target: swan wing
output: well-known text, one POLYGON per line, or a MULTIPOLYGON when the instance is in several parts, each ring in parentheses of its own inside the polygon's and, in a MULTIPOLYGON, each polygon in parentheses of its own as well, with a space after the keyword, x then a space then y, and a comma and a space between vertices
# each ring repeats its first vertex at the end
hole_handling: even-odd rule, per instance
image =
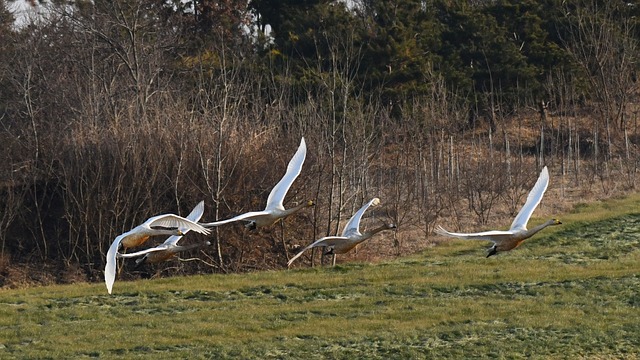
POLYGON ((174 227, 178 228, 183 231, 194 231, 205 235, 209 235, 210 231, 201 225, 193 221, 183 217, 173 214, 164 214, 149 218, 144 224, 150 227, 157 226, 170 227, 174 227))
POLYGON ((349 237, 356 234, 360 234, 359 227, 361 219, 365 211, 371 206, 377 206, 380 202, 379 198, 373 198, 367 203, 358 210, 351 218, 346 225, 342 233, 342 237, 349 237))
POLYGON ((204 201, 201 201, 195 206, 189 215, 185 218, 193 222, 198 222, 201 218, 203 216, 204 210, 204 201))
POLYGON ((128 233, 124 233, 116 237, 109 249, 106 256, 105 277, 105 283, 109 294, 111 294, 113 285, 115 280, 116 270, 116 261, 117 251, 119 247, 122 240, 128 233))
POLYGON ((311 244, 306 247, 288 261, 287 265, 289 266, 306 251, 310 249, 315 247, 328 246, 333 246, 339 242, 343 242, 349 239, 345 237, 335 236, 328 236, 317 240, 311 244))
POLYGON ((218 226, 229 223, 239 221, 255 221, 257 218, 265 216, 270 216, 271 212, 266 211, 257 211, 249 212, 236 216, 232 218, 218 221, 209 223, 204 223, 203 226, 207 227, 211 227, 218 226))
POLYGON ((436 226, 435 232, 440 235, 446 236, 453 237, 466 240, 485 240, 495 242, 506 236, 510 236, 514 234, 511 230, 507 231, 500 231, 496 230, 474 233, 460 233, 450 232, 446 230, 440 226, 436 226))
POLYGON ((317 240, 313 243, 305 248, 305 250, 310 248, 317 247, 327 247, 334 246, 337 244, 343 243, 350 240, 348 237, 340 236, 328 236, 317 240))
POLYGON ((132 258, 137 257, 153 252, 166 250, 170 248, 171 246, 166 244, 166 242, 162 244, 155 247, 146 249, 139 251, 131 253, 123 254, 117 254, 117 257, 122 258, 132 258))
POLYGON ((511 224, 510 230, 525 230, 528 222, 532 214, 541 201, 549 183, 549 174, 546 165, 542 170, 534 186, 530 192, 524 205, 511 224))
MULTIPOLYGON (((191 212, 186 218, 186 219, 196 223, 200 220, 204 212, 204 201, 199 202, 191 212)), ((172 246, 176 245, 178 241, 183 237, 179 235, 172 235, 166 239, 163 245, 168 245, 172 246)), ((186 227, 181 227, 180 230, 185 234, 191 230, 186 227)))
POLYGON ((301 171, 306 155, 306 150, 307 150, 305 141, 303 136, 298 149, 289 162, 286 173, 280 181, 276 185, 269 194, 265 210, 276 209, 284 210, 283 202, 284 198, 290 187, 301 171))

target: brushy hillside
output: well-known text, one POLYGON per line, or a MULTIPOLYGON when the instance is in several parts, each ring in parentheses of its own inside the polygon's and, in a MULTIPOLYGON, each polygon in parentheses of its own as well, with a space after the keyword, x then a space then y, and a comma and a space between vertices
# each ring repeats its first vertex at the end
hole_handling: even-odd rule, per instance
MULTIPOLYGON (((299 247, 321 237, 338 233, 354 211, 375 196, 382 205, 370 213, 373 221, 394 222, 399 231, 384 235, 388 247, 360 260, 387 260, 423 251, 435 225, 446 223, 464 232, 468 226, 493 226, 496 220, 516 213, 543 166, 548 166, 551 174, 550 192, 561 206, 636 191, 640 177, 640 88, 637 80, 640 69, 640 7, 634 2, 590 0, 416 1, 157 1, 142 0, 86 1, 38 1, 38 15, 15 24, 8 5, 25 1, 0 1, 0 288, 102 280, 106 251, 116 237, 155 215, 167 213, 188 214, 195 204, 205 199, 204 221, 221 220, 264 207, 269 192, 278 181, 303 136, 309 149, 302 172, 284 199, 286 208, 314 199, 316 206, 288 218, 284 225, 249 234, 238 224, 217 228, 209 238, 190 233, 184 241, 211 241, 212 245, 198 253, 198 259, 161 275, 179 275, 282 270, 299 247)), ((153 276, 153 270, 142 275, 128 268, 122 273, 130 280, 153 276)))
POLYGON ((130 282, 116 281, 113 296, 107 295, 103 284, 82 283, 0 291, 0 359, 66 358, 182 358, 327 359, 484 358, 616 358, 637 359, 640 346, 640 213, 637 206, 640 196, 580 206, 571 213, 560 216, 565 225, 543 231, 516 250, 486 259, 483 242, 448 241, 414 256, 376 264, 350 263, 331 268, 316 268, 223 275, 205 275, 130 282))

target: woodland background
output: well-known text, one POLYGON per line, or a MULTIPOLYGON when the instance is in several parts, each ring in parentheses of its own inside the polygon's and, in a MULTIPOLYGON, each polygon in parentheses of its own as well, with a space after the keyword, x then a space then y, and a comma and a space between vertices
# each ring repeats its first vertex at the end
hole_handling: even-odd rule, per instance
MULTIPOLYGON (((370 210, 364 224, 386 221, 399 225, 366 247, 370 257, 402 255, 430 245, 433 226, 438 222, 454 230, 472 230, 492 223, 507 227, 544 165, 550 166, 552 181, 545 201, 547 208, 636 190, 639 139, 637 77, 640 4, 636 1, 581 0, 503 1, 299 1, 177 1, 173 0, 57 1, 32 2, 41 13, 16 26, 7 0, 0 2, 0 286, 83 280, 101 281, 105 252, 115 237, 154 215, 169 212, 186 215, 199 200, 206 200, 205 222, 263 208, 269 192, 282 175, 303 135, 309 150, 303 170, 288 194, 285 206, 312 199, 318 204, 269 229, 250 234, 239 223, 215 229, 212 246, 195 255, 202 261, 162 265, 168 273, 229 272, 282 268, 298 248, 317 238, 339 232, 352 213, 371 197, 381 197, 382 205, 370 210)), ((123 272, 123 276, 149 276, 153 269, 123 272)), ((190 234, 184 242, 205 240, 200 235, 190 234)))

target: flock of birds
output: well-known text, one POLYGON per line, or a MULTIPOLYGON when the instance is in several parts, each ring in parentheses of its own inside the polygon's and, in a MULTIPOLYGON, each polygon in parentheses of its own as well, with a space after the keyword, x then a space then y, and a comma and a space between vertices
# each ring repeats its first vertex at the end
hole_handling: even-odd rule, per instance
MULTIPOLYGON (((299 176, 306 156, 306 143, 302 137, 299 147, 289 163, 285 174, 270 193, 264 210, 248 212, 229 219, 206 223, 199 222, 204 212, 204 201, 200 202, 186 218, 173 214, 165 214, 152 217, 134 228, 116 237, 106 254, 105 283, 109 294, 111 294, 116 275, 117 258, 137 258, 135 263, 139 265, 145 262, 154 263, 168 260, 180 252, 211 244, 207 242, 185 246, 177 245, 183 236, 191 231, 206 235, 210 234, 210 228, 239 221, 247 221, 246 227, 253 230, 261 227, 270 226, 292 214, 313 205, 314 201, 308 201, 292 208, 285 209, 283 205, 284 198, 295 179, 299 176), (121 253, 120 250, 137 247, 143 244, 152 236, 170 235, 165 242, 157 246, 132 253, 121 253)), ((552 219, 531 229, 527 230, 527 224, 533 212, 541 201, 549 182, 549 175, 546 165, 528 196, 525 204, 515 218, 509 230, 503 231, 498 230, 474 233, 458 233, 450 232, 439 226, 434 230, 439 235, 468 240, 483 240, 493 242, 493 246, 489 248, 487 257, 516 248, 525 240, 548 226, 562 224, 556 219, 552 219)), ((307 250, 317 247, 326 248, 325 254, 345 254, 364 241, 381 231, 397 228, 395 224, 386 224, 365 232, 360 232, 360 223, 363 215, 369 207, 379 205, 380 199, 373 198, 361 207, 349 220, 340 236, 327 236, 317 240, 306 247, 288 261, 288 267, 307 250)))

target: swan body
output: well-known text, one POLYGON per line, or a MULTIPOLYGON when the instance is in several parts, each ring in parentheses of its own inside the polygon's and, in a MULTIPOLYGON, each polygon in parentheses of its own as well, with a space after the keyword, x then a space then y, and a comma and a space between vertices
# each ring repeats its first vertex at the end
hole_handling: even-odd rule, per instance
POLYGON ((372 230, 362 233, 360 232, 359 227, 361 219, 364 213, 369 207, 378 205, 380 201, 378 198, 373 198, 356 212, 349 221, 344 228, 341 236, 328 236, 317 240, 305 248, 288 261, 288 267, 307 250, 316 247, 328 247, 326 254, 343 254, 348 252, 356 246, 381 231, 397 228, 394 224, 385 224, 372 230))
POLYGON ((546 165, 542 170, 536 183, 530 192, 524 205, 513 221, 509 230, 503 231, 496 230, 474 233, 459 233, 449 232, 440 226, 436 227, 435 232, 441 235, 467 240, 484 240, 493 242, 494 244, 488 251, 487 257, 497 254, 497 253, 511 250, 517 247, 524 241, 543 229, 549 226, 562 224, 558 219, 551 219, 542 224, 531 229, 527 229, 527 224, 533 212, 541 201, 549 183, 549 175, 546 165))
MULTIPOLYGON (((178 253, 199 247, 211 245, 211 243, 207 241, 207 242, 183 246, 177 245, 178 241, 182 240, 182 236, 189 232, 191 229, 187 227, 182 227, 179 229, 183 235, 173 235, 166 239, 165 242, 155 247, 132 253, 124 254, 117 254, 117 257, 122 258, 127 258, 142 257, 137 259, 136 260, 136 264, 140 266, 143 262, 154 263, 162 262, 170 259, 178 253)), ((204 201, 201 201, 186 218, 187 219, 193 222, 198 222, 202 216, 204 211, 204 201)))
POLYGON ((257 228, 273 225, 282 219, 306 207, 313 206, 314 201, 308 201, 290 209, 285 209, 283 205, 284 198, 289 189, 294 181, 299 175, 306 157, 306 144, 304 138, 302 138, 299 147, 289 163, 285 174, 272 190, 268 197, 265 209, 261 211, 248 212, 229 219, 201 224, 208 228, 238 221, 248 221, 247 227, 253 230, 257 228))
POLYGON ((105 277, 105 283, 109 294, 111 294, 116 272, 116 259, 118 251, 121 247, 128 248, 138 246, 144 243, 150 236, 163 235, 173 235, 182 236, 184 233, 182 229, 190 230, 207 235, 211 232, 199 224, 188 219, 172 214, 164 214, 149 218, 145 222, 126 232, 116 237, 109 249, 106 256, 105 277))

